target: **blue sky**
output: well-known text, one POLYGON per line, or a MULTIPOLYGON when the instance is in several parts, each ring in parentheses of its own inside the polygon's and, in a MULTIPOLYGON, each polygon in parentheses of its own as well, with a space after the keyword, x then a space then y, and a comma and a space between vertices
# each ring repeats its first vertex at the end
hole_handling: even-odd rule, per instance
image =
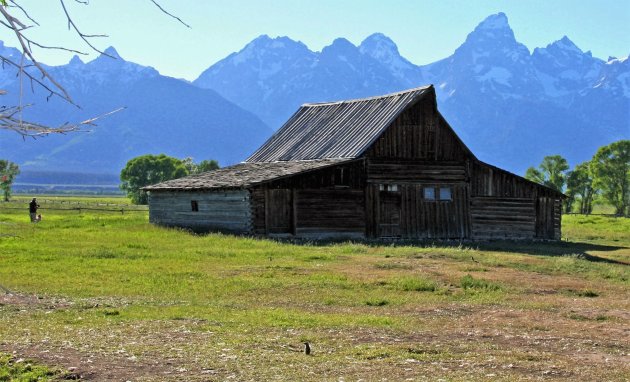
MULTIPOLYGON (((237 50, 259 35, 286 36, 304 42, 310 49, 318 51, 338 37, 344 37, 357 45, 366 37, 375 32, 385 33, 396 42, 402 55, 417 64, 426 64, 448 56, 464 41, 468 33, 487 16, 499 12, 506 13, 516 38, 531 50, 548 44, 566 35, 584 51, 591 50, 595 56, 605 59, 609 56, 627 56, 630 52, 630 1, 626 0, 329 0, 159 0, 161 5, 187 22, 192 28, 188 29, 160 12, 149 0, 91 0, 87 6, 66 0, 67 5, 76 22, 85 33, 106 33, 110 37, 94 40, 95 45, 103 49, 112 44, 124 59, 155 67, 163 74, 192 80, 210 65, 237 50)), ((41 25, 30 32, 37 41, 49 45, 59 45, 86 50, 80 41, 68 30, 58 1, 22 0, 19 1, 41 25)), ((72 57, 65 52, 37 51, 41 61, 51 64, 65 64, 72 57)), ((9 45, 15 44, 5 29, 0 36, 9 45)))

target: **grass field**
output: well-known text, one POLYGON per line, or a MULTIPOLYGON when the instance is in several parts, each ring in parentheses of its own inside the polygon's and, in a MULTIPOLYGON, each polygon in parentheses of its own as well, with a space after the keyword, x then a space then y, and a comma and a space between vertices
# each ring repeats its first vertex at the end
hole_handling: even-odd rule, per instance
POLYGON ((563 243, 394 243, 307 243, 295 244, 223 235, 201 235, 149 225, 146 212, 126 213, 103 211, 43 210, 44 220, 38 224, 29 223, 27 210, 9 209, 0 204, 0 284, 13 293, 0 295, 0 381, 80 377, 86 380, 180 381, 247 380, 444 380, 448 381, 523 380, 621 381, 630 379, 630 219, 595 216, 568 216, 563 219, 563 243), (306 340, 314 350, 309 357, 301 351, 306 340))

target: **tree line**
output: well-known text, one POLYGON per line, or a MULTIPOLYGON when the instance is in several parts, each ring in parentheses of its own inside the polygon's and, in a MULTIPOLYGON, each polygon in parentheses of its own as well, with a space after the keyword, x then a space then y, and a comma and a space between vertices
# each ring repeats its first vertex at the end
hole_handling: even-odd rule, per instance
MULTIPOLYGON (((213 170, 219 168, 219 163, 215 160, 203 160, 195 164, 192 157, 180 159, 163 154, 157 155, 148 154, 136 157, 128 161, 125 167, 121 172, 120 177, 121 183, 120 188, 126 192, 128 196, 134 204, 148 204, 148 198, 146 192, 141 190, 142 187, 185 176, 213 170)), ((8 160, 0 160, 0 189, 3 193, 3 197, 5 201, 9 201, 11 194, 11 189, 14 179, 20 172, 18 165, 8 160)))
POLYGON ((193 158, 189 157, 182 159, 171 157, 164 154, 156 155, 149 154, 136 157, 128 161, 126 165, 122 170, 120 176, 121 183, 120 188, 126 192, 128 196, 134 204, 148 204, 148 194, 140 188, 150 185, 178 178, 189 175, 201 173, 219 168, 219 163, 215 160, 204 160, 198 163, 193 163, 193 158))
POLYGON ((630 140, 621 140, 599 148, 591 160, 578 164, 571 171, 566 159, 559 155, 546 156, 537 168, 531 167, 526 170, 525 178, 564 193, 568 197, 565 201, 565 212, 569 213, 574 211, 583 214, 592 214, 594 197, 600 196, 615 209, 615 214, 619 216, 630 216, 630 140))

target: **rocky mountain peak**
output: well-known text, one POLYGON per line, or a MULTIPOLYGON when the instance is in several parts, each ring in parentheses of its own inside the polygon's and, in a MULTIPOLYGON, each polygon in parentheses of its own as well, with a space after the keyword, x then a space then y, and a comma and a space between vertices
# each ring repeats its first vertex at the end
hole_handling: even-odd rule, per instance
POLYGON ((349 52, 355 52, 358 48, 348 40, 344 38, 338 38, 333 41, 331 45, 324 47, 321 54, 337 54, 337 53, 341 54, 349 52))
POLYGON ((107 55, 117 59, 121 59, 122 60, 121 56, 119 55, 117 51, 113 46, 110 46, 106 49, 105 49, 104 53, 107 55))
POLYGON ((497 14, 491 15, 481 22, 468 36, 464 45, 469 44, 477 44, 512 45, 518 44, 515 38, 513 31, 509 25, 507 16, 502 12, 497 14))
POLYGON ((70 66, 79 66, 84 65, 84 63, 75 53, 71 59, 68 64, 70 66))
POLYGON ((360 45, 359 49, 361 53, 370 55, 372 57, 380 61, 391 61, 391 58, 400 56, 397 45, 388 37, 381 33, 374 33, 366 38, 360 45))

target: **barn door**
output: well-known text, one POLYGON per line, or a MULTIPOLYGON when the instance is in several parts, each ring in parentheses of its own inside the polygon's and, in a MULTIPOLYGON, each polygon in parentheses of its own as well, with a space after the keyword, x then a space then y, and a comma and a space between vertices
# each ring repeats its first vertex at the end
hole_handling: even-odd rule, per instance
POLYGON ((266 191, 266 224, 268 233, 292 233, 292 192, 288 189, 270 189, 266 191))
POLYGON ((378 237, 400 237, 401 235, 400 223, 401 219, 401 194, 398 185, 383 185, 381 190, 379 192, 379 206, 378 237))

